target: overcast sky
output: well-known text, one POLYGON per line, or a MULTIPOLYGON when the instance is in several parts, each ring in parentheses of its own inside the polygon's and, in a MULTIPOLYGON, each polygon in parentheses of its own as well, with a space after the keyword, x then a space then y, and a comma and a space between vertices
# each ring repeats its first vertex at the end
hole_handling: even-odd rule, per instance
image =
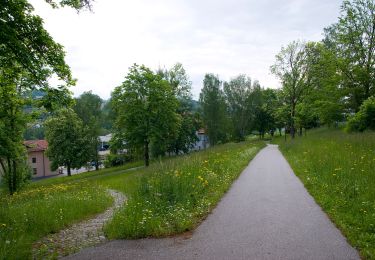
POLYGON ((283 46, 294 40, 321 40, 323 28, 337 21, 341 0, 201 0, 139 0, 135 1, 119 0, 96 0, 93 5, 93 12, 86 11, 78 13, 70 8, 54 10, 42 0, 31 0, 37 14, 44 19, 45 27, 55 39, 66 48, 66 60, 72 70, 73 76, 78 79, 77 85, 71 89, 76 97, 83 92, 91 90, 103 98, 108 99, 112 90, 123 82, 130 66, 134 63, 143 64, 155 70, 160 66, 168 68, 181 61, 193 83, 193 96, 198 98, 205 72, 218 74, 221 80, 225 80, 242 73, 260 81, 261 86, 275 88, 280 86, 277 79, 269 73, 269 67, 273 64, 275 56, 283 46))

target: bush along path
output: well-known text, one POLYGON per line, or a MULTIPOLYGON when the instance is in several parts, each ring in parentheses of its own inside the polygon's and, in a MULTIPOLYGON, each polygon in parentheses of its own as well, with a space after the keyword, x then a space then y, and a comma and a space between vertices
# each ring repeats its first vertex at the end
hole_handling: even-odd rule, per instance
POLYGON ((94 218, 72 225, 72 226, 57 233, 51 234, 37 242, 33 246, 33 259, 58 258, 76 252, 83 248, 96 245, 107 240, 104 234, 103 229, 104 224, 113 216, 114 212, 124 204, 127 198, 120 192, 113 190, 108 190, 109 194, 113 197, 114 201, 113 206, 109 208, 103 213, 98 215, 94 218))

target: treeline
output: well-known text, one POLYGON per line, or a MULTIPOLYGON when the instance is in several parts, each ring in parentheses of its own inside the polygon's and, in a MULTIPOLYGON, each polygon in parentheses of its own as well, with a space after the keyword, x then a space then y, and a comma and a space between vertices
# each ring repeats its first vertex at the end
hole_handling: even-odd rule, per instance
POLYGON ((123 83, 112 92, 111 105, 114 113, 113 134, 111 149, 114 154, 125 152, 118 156, 112 156, 116 160, 122 156, 126 156, 128 160, 143 157, 147 167, 151 156, 156 157, 172 154, 188 153, 197 141, 197 130, 203 128, 208 136, 210 146, 230 141, 243 141, 247 135, 253 131, 257 131, 262 138, 267 131, 272 131, 277 128, 281 130, 283 126, 277 119, 278 90, 268 89, 264 90, 256 80, 253 84, 250 78, 244 75, 240 75, 227 82, 222 82, 215 74, 206 74, 203 81, 203 86, 200 96, 198 109, 194 109, 191 91, 191 83, 182 65, 178 63, 170 69, 159 70, 155 72, 144 66, 134 65, 130 70, 123 83))
POLYGON ((312 125, 335 125, 348 119, 347 130, 352 131, 362 131, 366 129, 375 129, 375 103, 374 98, 375 68, 374 64, 375 52, 375 3, 371 0, 359 0, 349 1, 345 0, 341 7, 341 12, 338 22, 324 29, 324 39, 319 42, 307 42, 295 41, 282 48, 271 68, 272 73, 278 77, 282 85, 281 94, 282 104, 287 112, 285 120, 293 138, 297 129, 307 128, 312 125))

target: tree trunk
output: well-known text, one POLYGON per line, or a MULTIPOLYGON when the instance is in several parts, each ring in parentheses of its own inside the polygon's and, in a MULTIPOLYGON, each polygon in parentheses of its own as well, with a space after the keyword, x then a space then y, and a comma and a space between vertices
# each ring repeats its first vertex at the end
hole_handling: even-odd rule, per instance
POLYGON ((292 104, 291 119, 291 126, 290 130, 291 138, 294 139, 295 137, 295 127, 294 123, 295 124, 294 120, 295 114, 295 110, 296 104, 294 103, 292 104))
POLYGON ((67 172, 68 176, 71 176, 71 166, 69 162, 67 165, 67 172))
POLYGON ((96 154, 95 161, 95 170, 98 171, 99 169, 99 159, 98 154, 96 154))
POLYGON ((145 166, 148 167, 149 165, 149 142, 147 141, 146 140, 144 150, 144 154, 145 166))
POLYGON ((13 177, 12 175, 13 179, 13 191, 15 192, 17 189, 17 164, 15 160, 13 160, 13 177))
POLYGON ((98 171, 99 169, 99 161, 98 150, 99 142, 98 144, 97 139, 96 137, 95 148, 95 152, 96 150, 95 157, 95 170, 98 171))
POLYGON ((299 129, 299 136, 302 136, 303 132, 303 128, 301 126, 299 129))
POLYGON ((291 134, 291 138, 294 139, 295 137, 295 129, 293 125, 291 125, 290 134, 291 134))
POLYGON ((285 126, 284 131, 284 139, 285 143, 287 139, 286 133, 287 135, 287 130, 286 132, 287 126, 285 126))
POLYGON ((99 164, 98 160, 96 160, 95 165, 95 170, 98 171, 99 169, 99 164))
POLYGON ((6 174, 8 179, 8 186, 10 195, 13 195, 14 191, 13 190, 13 184, 12 186, 13 179, 12 172, 11 161, 9 157, 7 159, 8 173, 6 174))

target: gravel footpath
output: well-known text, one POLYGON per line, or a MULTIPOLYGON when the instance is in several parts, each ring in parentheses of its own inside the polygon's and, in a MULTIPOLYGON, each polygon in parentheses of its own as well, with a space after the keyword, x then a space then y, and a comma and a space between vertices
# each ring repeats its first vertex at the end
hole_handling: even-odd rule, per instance
POLYGON ((78 251, 83 248, 96 245, 107 241, 103 231, 103 227, 106 222, 111 219, 116 209, 120 207, 125 203, 126 197, 120 192, 113 190, 108 190, 109 194, 114 198, 114 203, 112 207, 108 208, 105 212, 98 215, 95 218, 75 224, 66 229, 62 230, 58 233, 51 234, 37 242, 33 246, 33 259, 58 258, 78 251))
POLYGON ((348 244, 345 238, 329 219, 308 193, 301 182, 295 175, 287 162, 275 145, 269 145, 258 153, 214 210, 192 235, 186 234, 175 238, 128 240, 115 240, 93 247, 84 249, 76 254, 67 257, 67 259, 178 259, 339 259, 359 259, 358 252, 348 244))

